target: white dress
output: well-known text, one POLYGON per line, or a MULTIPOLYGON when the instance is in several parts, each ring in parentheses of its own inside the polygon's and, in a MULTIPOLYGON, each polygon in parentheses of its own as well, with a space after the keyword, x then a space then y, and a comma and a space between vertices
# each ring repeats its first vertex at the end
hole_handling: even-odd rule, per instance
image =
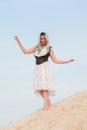
POLYGON ((34 54, 35 58, 36 56, 36 61, 39 56, 39 59, 44 56, 45 56, 46 61, 44 61, 43 63, 44 57, 42 61, 41 59, 40 62, 43 62, 38 64, 37 65, 38 61, 35 65, 34 72, 34 92, 37 94, 39 94, 39 91, 42 90, 48 90, 50 96, 56 95, 55 94, 55 85, 53 80, 53 76, 51 70, 50 64, 48 60, 49 56, 49 54, 50 48, 47 52, 47 50, 45 46, 43 49, 42 48, 38 54, 37 48, 34 54), (47 55, 47 59, 46 57, 47 55))

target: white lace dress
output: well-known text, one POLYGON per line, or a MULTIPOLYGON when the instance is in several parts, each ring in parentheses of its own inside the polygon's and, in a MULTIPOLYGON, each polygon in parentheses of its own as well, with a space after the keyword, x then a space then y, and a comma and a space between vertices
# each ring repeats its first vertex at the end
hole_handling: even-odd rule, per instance
MULTIPOLYGON (((36 50, 34 54, 34 55, 36 59, 36 62, 38 57, 39 57, 39 61, 43 63, 35 64, 34 73, 34 92, 37 94, 39 94, 39 90, 48 90, 50 96, 56 95, 55 94, 55 86, 52 73, 49 61, 48 60, 49 56, 49 52, 47 50, 45 46, 43 49, 42 48, 39 54, 36 48, 36 50), (44 61, 44 57, 45 59, 47 61, 44 61)), ((50 49, 49 50, 50 52, 50 49)))

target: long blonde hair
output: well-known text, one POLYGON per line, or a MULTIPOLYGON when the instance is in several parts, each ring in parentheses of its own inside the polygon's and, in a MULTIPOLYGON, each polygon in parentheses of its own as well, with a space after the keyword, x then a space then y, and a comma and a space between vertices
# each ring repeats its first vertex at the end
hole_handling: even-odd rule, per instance
POLYGON ((49 45, 49 40, 48 36, 45 32, 41 32, 39 36, 39 40, 38 44, 41 45, 40 41, 40 37, 43 36, 45 37, 46 41, 46 45, 49 45))
POLYGON ((39 40, 37 46, 36 45, 36 50, 38 53, 38 55, 41 51, 42 50, 40 41, 40 37, 43 36, 45 37, 46 41, 46 52, 49 52, 49 40, 47 34, 45 32, 41 32, 39 36, 39 40))

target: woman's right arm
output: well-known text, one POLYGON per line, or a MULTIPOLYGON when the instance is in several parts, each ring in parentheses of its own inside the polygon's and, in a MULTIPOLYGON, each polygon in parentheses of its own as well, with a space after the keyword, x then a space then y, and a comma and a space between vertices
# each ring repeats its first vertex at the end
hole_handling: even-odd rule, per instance
POLYGON ((36 46, 33 47, 29 49, 28 50, 24 48, 19 39, 16 35, 15 38, 15 39, 18 44, 23 52, 25 54, 29 54, 34 53, 36 46))

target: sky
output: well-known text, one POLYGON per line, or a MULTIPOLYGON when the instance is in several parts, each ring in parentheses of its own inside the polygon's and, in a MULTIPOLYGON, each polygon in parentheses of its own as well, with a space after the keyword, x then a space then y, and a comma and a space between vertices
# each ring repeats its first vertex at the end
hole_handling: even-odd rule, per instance
POLYGON ((57 64, 53 63, 51 59, 49 58, 54 79, 56 88, 56 94, 54 97, 50 97, 54 104, 72 95, 77 92, 87 90, 87 79, 86 81, 87 75, 87 1, 85 0, 43 0, 45 1, 37 0, 17 0, 13 1, 9 0, 0 0, 0 128, 5 126, 22 118, 43 107, 43 100, 38 96, 34 94, 33 81, 35 59, 33 54, 27 55, 23 54, 18 45, 14 39, 14 36, 17 35, 25 48, 28 49, 37 44, 39 35, 43 31, 47 33, 50 41, 50 45, 53 47, 56 57, 63 60, 67 60, 72 58, 76 60, 72 63, 68 64, 57 64))

